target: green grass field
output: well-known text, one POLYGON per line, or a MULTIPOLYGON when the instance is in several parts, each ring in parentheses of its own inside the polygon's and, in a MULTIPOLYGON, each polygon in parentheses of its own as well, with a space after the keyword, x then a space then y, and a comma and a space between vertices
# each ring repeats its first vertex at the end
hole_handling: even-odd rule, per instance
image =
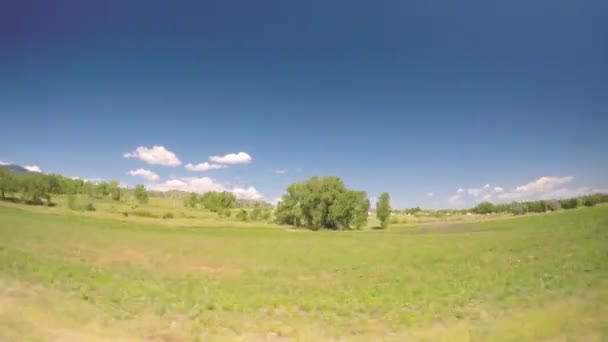
MULTIPOLYGON (((482 222, 441 223, 399 226, 387 231, 370 230, 343 232, 291 230, 268 224, 220 220, 210 214, 174 206, 175 220, 120 216, 121 208, 112 208, 112 204, 96 204, 98 212, 77 213, 62 209, 0 203, 0 341, 145 341, 329 339, 368 340, 488 341, 567 340, 604 341, 608 339, 608 205, 547 214, 482 222)), ((161 215, 168 208, 155 208, 161 215)))

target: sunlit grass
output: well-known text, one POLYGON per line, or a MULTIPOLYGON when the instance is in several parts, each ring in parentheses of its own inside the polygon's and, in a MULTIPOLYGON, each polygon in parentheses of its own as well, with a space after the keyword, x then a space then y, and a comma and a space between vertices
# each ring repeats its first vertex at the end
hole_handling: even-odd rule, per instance
POLYGON ((0 204, 0 323, 0 335, 15 339, 66 340, 120 339, 131 340, 253 339, 287 337, 309 340, 337 338, 410 340, 534 340, 544 338, 598 340, 607 338, 606 307, 608 277, 608 206, 494 221, 451 225, 407 226, 382 231, 368 230, 358 232, 294 231, 273 225, 220 219, 212 213, 180 207, 177 202, 152 202, 145 210, 164 212, 174 204, 172 212, 195 216, 165 220, 120 215, 121 211, 133 209, 128 204, 96 203, 97 212, 72 212, 61 207, 49 208, 0 204))

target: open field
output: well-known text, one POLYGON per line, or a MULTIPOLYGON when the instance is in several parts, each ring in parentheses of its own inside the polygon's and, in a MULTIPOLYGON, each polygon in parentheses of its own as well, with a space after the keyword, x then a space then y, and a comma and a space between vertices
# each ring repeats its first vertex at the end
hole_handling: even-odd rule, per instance
POLYGON ((75 213, 61 207, 49 208, 0 203, 0 340, 83 341, 93 340, 146 341, 323 339, 464 341, 579 340, 601 341, 608 339, 608 214, 608 205, 496 221, 397 227, 388 231, 318 232, 289 230, 270 224, 220 220, 207 213, 175 206, 174 213, 183 212, 185 217, 168 220, 120 215, 121 209, 96 204, 98 212, 75 213))

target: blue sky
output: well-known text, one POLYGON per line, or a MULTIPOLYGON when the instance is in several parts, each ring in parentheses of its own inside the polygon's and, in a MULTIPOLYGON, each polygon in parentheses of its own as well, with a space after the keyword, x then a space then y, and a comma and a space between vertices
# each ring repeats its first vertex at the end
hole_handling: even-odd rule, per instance
POLYGON ((10 0, 0 14, 0 109, 2 137, 0 161, 41 167, 42 171, 94 179, 117 179, 130 184, 144 183, 155 189, 231 189, 245 197, 260 196, 270 201, 279 196, 289 183, 314 175, 340 175, 351 188, 365 190, 372 197, 385 190, 392 194, 394 206, 455 207, 471 205, 485 198, 496 201, 570 195, 608 189, 608 24, 608 2, 598 1, 454 1, 271 1, 117 2, 58 1, 35 4, 10 0), (141 147, 161 146, 179 159, 181 165, 167 166, 167 154, 159 149, 143 153, 155 165, 137 158, 123 157, 141 147), (245 152, 252 160, 217 159, 224 163, 212 163, 210 157, 245 152), (205 171, 189 171, 184 165, 206 162, 224 166, 205 171))

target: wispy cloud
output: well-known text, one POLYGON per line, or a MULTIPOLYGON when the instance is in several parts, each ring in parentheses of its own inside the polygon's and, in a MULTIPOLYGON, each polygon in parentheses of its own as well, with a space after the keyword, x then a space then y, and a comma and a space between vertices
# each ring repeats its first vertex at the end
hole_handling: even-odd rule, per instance
POLYGON ((583 186, 583 187, 572 188, 567 186, 574 180, 574 176, 563 176, 559 177, 545 176, 515 187, 511 191, 499 186, 492 187, 489 183, 479 188, 461 188, 457 189, 455 194, 449 197, 447 201, 450 207, 468 207, 473 206, 482 201, 489 201, 498 203, 502 202, 519 201, 575 197, 588 194, 600 192, 605 192, 605 190, 583 186))
POLYGON ((226 165, 216 164, 205 162, 197 164, 196 165, 189 163, 185 166, 186 169, 192 171, 206 171, 218 169, 227 168, 228 166, 226 165))
POLYGON ((274 171, 276 172, 274 173, 281 175, 283 175, 287 173, 287 170, 285 169, 279 169, 274 171))

